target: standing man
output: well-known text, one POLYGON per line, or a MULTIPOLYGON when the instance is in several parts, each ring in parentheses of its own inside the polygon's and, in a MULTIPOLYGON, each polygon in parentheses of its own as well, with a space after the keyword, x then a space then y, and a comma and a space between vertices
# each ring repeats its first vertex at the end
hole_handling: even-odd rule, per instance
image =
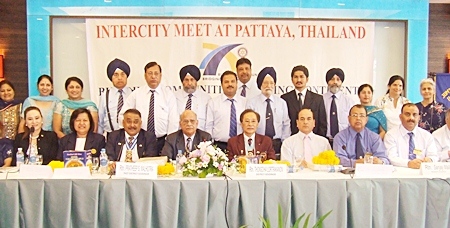
POLYGON ((197 128, 198 122, 196 113, 191 110, 185 110, 180 116, 179 124, 181 129, 173 133, 169 134, 166 138, 165 144, 161 152, 161 155, 166 156, 170 159, 175 160, 177 154, 179 150, 184 154, 196 149, 198 144, 205 141, 211 141, 211 135, 208 133, 197 128))
POLYGON ((275 152, 279 157, 280 154, 282 141, 290 136, 291 134, 290 122, 287 105, 285 101, 279 97, 274 95, 274 91, 276 83, 276 70, 272 67, 264 67, 258 75, 257 80, 257 84, 261 91, 261 93, 255 97, 248 100, 246 107, 252 109, 261 115, 265 121, 262 121, 258 126, 257 133, 265 135, 272 139, 275 152))
POLYGON ((120 129, 119 118, 119 114, 123 107, 124 102, 127 98, 133 91, 127 86, 127 79, 130 74, 130 69, 129 65, 125 62, 121 60, 116 58, 108 64, 107 69, 107 76, 112 81, 113 87, 107 89, 105 93, 100 96, 99 109, 99 120, 97 132, 102 135, 105 132, 110 133, 113 131, 120 129))
POLYGON ((243 131, 243 133, 229 139, 227 148, 228 152, 228 158, 230 161, 236 156, 242 156, 251 155, 248 153, 252 153, 252 155, 259 155, 263 156, 263 161, 267 159, 275 159, 275 152, 272 145, 272 139, 266 136, 255 133, 260 121, 260 115, 255 111, 250 109, 246 109, 241 113, 240 117, 240 121, 243 131))
POLYGON ((182 68, 179 73, 180 77, 183 87, 183 89, 175 92, 177 102, 177 106, 178 114, 184 113, 184 110, 192 110, 197 115, 198 123, 198 128, 205 131, 206 119, 206 112, 207 104, 211 98, 207 93, 200 89, 197 89, 197 83, 201 76, 199 68, 194 65, 187 65, 182 68))
POLYGON ((298 117, 296 121, 296 125, 299 131, 295 134, 291 136, 284 140, 281 149, 281 160, 286 160, 294 164, 294 162, 300 159, 303 167, 307 167, 307 163, 312 163, 312 158, 322 152, 326 150, 331 150, 331 147, 326 138, 322 136, 315 134, 313 131, 316 122, 314 118, 314 114, 311 109, 307 109, 303 108, 298 114, 298 117))
POLYGON ((342 84, 345 78, 343 70, 339 68, 331 68, 326 74, 326 79, 328 86, 328 92, 323 95, 324 102, 327 115, 327 133, 326 135, 329 140, 331 145, 333 146, 333 139, 338 132, 348 127, 349 124, 347 116, 351 108, 355 103, 351 97, 345 94, 341 90, 342 84))
POLYGON ((310 109, 314 115, 314 119, 316 122, 313 131, 315 134, 326 137, 327 129, 327 119, 324 102, 322 95, 307 90, 307 83, 309 79, 309 72, 307 68, 303 65, 299 65, 294 67, 291 72, 291 80, 295 88, 296 89, 284 94, 280 97, 285 100, 288 106, 289 115, 291 122, 291 135, 296 134, 299 130, 297 127, 296 123, 299 111, 302 109, 310 109))
POLYGON ((133 109, 129 109, 125 111, 123 121, 123 129, 118 130, 111 132, 107 140, 106 147, 106 153, 111 161, 131 162, 135 162, 144 157, 149 157, 158 156, 159 154, 156 147, 156 138, 153 132, 147 132, 141 128, 142 123, 140 111, 133 109))
POLYGON ((437 149, 441 161, 447 161, 450 157, 450 109, 447 109, 446 113, 445 114, 445 119, 446 125, 443 126, 433 132, 432 135, 434 136, 437 149))
POLYGON ((245 108, 245 98, 237 94, 236 95, 237 87, 237 75, 231 71, 225 71, 221 76, 221 83, 223 94, 217 96, 209 101, 207 109, 206 131, 211 134, 213 139, 218 147, 224 151, 226 150, 228 139, 242 133, 242 128, 237 123, 237 118, 245 108))
POLYGON ((238 89, 237 94, 245 98, 251 98, 259 94, 260 90, 256 88, 255 83, 249 82, 251 81, 252 73, 252 64, 250 60, 246 58, 240 58, 236 63, 236 67, 238 79, 239 79, 238 84, 238 89))
POLYGON ((132 92, 132 94, 128 97, 120 114, 122 119, 124 111, 129 109, 134 108, 140 111, 142 115, 142 129, 146 130, 151 133, 155 133, 157 140, 157 151, 159 153, 164 145, 165 137, 169 134, 178 130, 176 100, 174 94, 166 88, 160 85, 162 76, 162 71, 160 65, 155 62, 149 62, 144 68, 144 75, 147 85, 144 85, 132 92))
POLYGON ((436 146, 432 135, 427 131, 417 126, 420 118, 419 110, 415 104, 411 103, 407 103, 402 106, 401 113, 399 116, 402 124, 399 126, 388 131, 384 137, 384 141, 387 151, 388 158, 394 166, 399 166, 417 169, 419 169, 422 162, 436 162, 439 160, 436 146))
POLYGON ((390 164, 386 154, 386 149, 380 136, 365 127, 368 121, 367 112, 363 105, 358 104, 352 107, 348 115, 348 119, 350 126, 336 134, 334 139, 333 148, 340 160, 340 164, 346 167, 354 167, 356 163, 364 163, 364 159, 365 153, 372 153, 374 158, 373 161, 374 164, 390 164))

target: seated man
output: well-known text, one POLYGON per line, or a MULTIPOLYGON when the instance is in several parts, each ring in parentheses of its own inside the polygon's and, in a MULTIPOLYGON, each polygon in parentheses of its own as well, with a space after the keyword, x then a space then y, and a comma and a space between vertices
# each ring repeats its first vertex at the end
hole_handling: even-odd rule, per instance
POLYGON ((440 128, 434 131, 432 134, 434 136, 435 142, 437 149, 438 154, 439 152, 439 157, 441 161, 447 161, 450 157, 450 109, 447 109, 445 116, 445 120, 446 124, 440 128))
POLYGON ((409 167, 410 168, 419 169, 422 162, 435 162, 439 161, 436 147, 433 136, 427 131, 417 126, 420 117, 418 108, 415 104, 407 103, 402 106, 401 113, 399 116, 402 124, 399 126, 388 131, 384 138, 384 143, 386 147, 389 160, 395 166, 409 167))
POLYGON ((132 162, 138 161, 139 158, 146 157, 158 156, 156 145, 156 136, 151 132, 147 132, 141 128, 142 123, 140 112, 136 109, 127 109, 124 114, 122 123, 123 128, 110 133, 107 139, 106 150, 108 157, 111 161, 132 162))
POLYGON ((350 126, 337 133, 334 139, 333 148, 340 160, 340 164, 346 167, 354 167, 355 163, 364 163, 364 159, 365 153, 371 153, 373 157, 373 164, 390 164, 386 154, 386 149, 379 135, 371 131, 365 127, 368 121, 367 112, 364 106, 358 104, 353 106, 350 110, 348 120, 350 126))
POLYGON ((168 135, 165 142, 164 146, 161 152, 161 155, 166 156, 170 159, 175 160, 177 155, 178 151, 182 151, 183 154, 191 151, 196 149, 198 144, 205 141, 211 141, 212 139, 210 134, 202 130, 198 129, 198 121, 196 113, 191 110, 186 110, 180 114, 180 119, 179 123, 181 129, 175 132, 168 135))
POLYGON ((292 163, 300 159, 302 162, 302 166, 306 167, 308 165, 305 163, 312 163, 312 158, 317 155, 321 152, 327 150, 332 150, 327 138, 315 134, 313 130, 315 126, 315 121, 313 113, 311 109, 303 109, 298 112, 296 123, 299 132, 289 137, 283 141, 281 149, 281 160, 285 160, 292 163))
POLYGON ((230 161, 235 157, 249 155, 265 155, 262 160, 269 159, 275 159, 275 152, 272 143, 272 139, 266 136, 262 135, 256 133, 260 119, 260 115, 256 112, 250 109, 247 109, 242 112, 240 116, 240 120, 243 131, 243 133, 229 139, 227 145, 228 157, 230 161))

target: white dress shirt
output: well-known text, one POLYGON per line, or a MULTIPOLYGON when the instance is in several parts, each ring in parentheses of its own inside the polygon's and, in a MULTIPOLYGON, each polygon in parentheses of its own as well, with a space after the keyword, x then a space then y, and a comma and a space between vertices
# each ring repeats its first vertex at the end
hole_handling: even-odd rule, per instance
POLYGON ((401 121, 399 117, 401 113, 401 109, 403 105, 407 103, 411 103, 408 99, 404 97, 400 97, 397 101, 397 107, 394 107, 394 99, 390 98, 388 93, 375 101, 375 106, 383 110, 387 120, 387 131, 388 131, 401 125, 401 121))
MULTIPOLYGON (((341 91, 340 91, 335 94, 334 95, 336 96, 335 101, 337 109, 338 121, 339 131, 343 130, 349 126, 348 119, 350 109, 356 104, 352 98, 346 94, 345 94, 341 91)), ((333 94, 330 92, 326 92, 328 93, 323 94, 323 97, 326 111, 327 115, 327 137, 332 138, 331 136, 330 129, 330 111, 332 100, 333 100, 332 96, 333 94)))
MULTIPOLYGON (((191 99, 192 101, 191 110, 197 114, 198 124, 198 129, 205 130, 206 122, 207 108, 207 104, 211 98, 209 94, 198 88, 197 88, 195 92, 191 94, 193 95, 191 99)), ((188 93, 187 93, 182 89, 181 89, 177 91, 176 90, 175 95, 177 103, 177 110, 179 116, 184 110, 185 112, 186 104, 189 98, 188 93)))
MULTIPOLYGON (((120 94, 119 90, 115 87, 111 87, 109 93, 109 97, 108 99, 109 103, 109 107, 112 125, 114 129, 111 129, 106 106, 106 91, 100 96, 99 103, 98 115, 99 119, 98 126, 98 133, 102 135, 105 131, 110 132, 120 129, 120 125, 117 119, 118 115, 117 111, 118 101, 120 94)), ((128 87, 124 87, 122 90, 123 102, 125 102, 127 98, 133 91, 128 87)))
MULTIPOLYGON (((410 160, 409 157, 409 144, 410 136, 408 135, 409 131, 402 126, 404 125, 401 125, 395 128, 394 128, 387 132, 384 138, 384 142, 386 149, 388 157, 392 165, 397 166, 407 167, 410 160)), ((414 133, 414 140, 415 150, 420 152, 420 154, 416 154, 416 158, 422 159, 426 157, 431 158, 433 162, 437 162, 439 160, 436 146, 434 140, 433 136, 427 131, 423 129, 416 126, 412 132, 414 133)))
MULTIPOLYGON (((179 122, 179 117, 177 114, 176 100, 174 94, 169 89, 164 86, 160 84, 155 90, 154 95, 154 101, 155 133, 157 138, 167 135, 174 132, 178 130, 179 122)), ((122 109, 120 113, 119 120, 120 125, 122 128, 123 113, 130 108, 134 108, 140 111, 141 115, 142 123, 142 129, 147 130, 147 126, 149 111, 150 99, 152 94, 151 89, 147 84, 135 90, 131 94, 126 100, 122 109)))
MULTIPOLYGON (((125 162, 126 158, 126 152, 128 149, 127 144, 129 140, 130 135, 125 131, 125 143, 122 148, 121 156, 119 160, 121 162, 125 162)), ((131 148, 132 154, 132 162, 136 162, 139 160, 139 156, 137 150, 137 142, 133 145, 135 146, 131 148)), ((138 141, 137 140, 139 133, 134 136, 134 140, 138 141)))
POLYGON ((450 145, 450 131, 448 126, 446 125, 445 125, 440 128, 434 131, 432 134, 435 140, 436 145, 440 160, 445 161, 450 158, 449 157, 450 145))
MULTIPOLYGON (((281 147, 281 160, 285 160, 291 162, 289 163, 294 164, 294 160, 300 158, 305 158, 304 143, 304 139, 306 135, 300 131, 298 133, 291 136, 284 140, 281 147)), ((317 135, 312 132, 308 133, 309 139, 305 139, 310 141, 310 149, 312 150, 307 153, 311 153, 311 158, 326 150, 332 150, 328 140, 324 137, 317 135)), ((308 161, 305 161, 312 164, 312 159, 308 161)))
MULTIPOLYGON (((223 142, 227 142, 229 138, 230 122, 231 120, 230 115, 231 103, 226 95, 220 94, 214 98, 209 101, 207 107, 206 132, 210 133, 213 140, 223 142)), ((234 103, 236 110, 237 134, 238 135, 242 133, 242 128, 239 123, 239 119, 240 115, 245 109, 246 99, 242 97, 237 93, 233 98, 235 100, 234 103)))
POLYGON ((195 132, 191 137, 188 136, 184 134, 183 133, 184 139, 185 144, 184 142, 185 147, 186 147, 188 140, 186 139, 190 138, 191 139, 188 146, 191 152, 192 151, 196 149, 198 148, 193 148, 193 141, 195 136, 195 132))
MULTIPOLYGON (((246 86, 246 95, 245 99, 253 98, 261 93, 260 89, 258 89, 257 84, 254 78, 253 77, 245 84, 246 86)), ((240 96, 244 84, 240 81, 238 79, 238 89, 236 93, 236 94, 240 96)))
MULTIPOLYGON (((273 115, 273 121, 275 132, 273 139, 279 139, 283 140, 289 137, 291 133, 290 124, 290 120, 287 105, 285 101, 281 98, 277 96, 271 95, 270 98, 270 102, 273 115)), ((247 103, 246 108, 252 109, 260 114, 260 121, 256 133, 260 134, 265 135, 266 123, 266 112, 267 104, 266 99, 268 98, 261 93, 255 97, 248 99, 247 103)))
POLYGON ((246 148, 245 154, 248 155, 248 151, 254 151, 255 145, 255 133, 253 134, 249 137, 244 133, 243 136, 244 136, 244 140, 245 150, 246 148), (248 142, 249 140, 249 139, 253 140, 251 141, 251 145, 250 146, 248 142))

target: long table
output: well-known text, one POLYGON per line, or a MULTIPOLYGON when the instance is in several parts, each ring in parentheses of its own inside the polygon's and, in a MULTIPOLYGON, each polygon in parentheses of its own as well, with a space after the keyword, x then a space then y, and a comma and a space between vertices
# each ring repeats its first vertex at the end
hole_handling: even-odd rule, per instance
POLYGON ((324 227, 450 227, 450 184, 444 179, 428 179, 417 176, 414 172, 398 173, 391 178, 371 179, 352 179, 347 175, 310 172, 306 172, 290 175, 288 179, 278 180, 247 180, 240 174, 227 181, 222 178, 199 179, 195 178, 162 178, 155 180, 117 179, 65 180, 5 179, 4 173, 0 177, 0 227, 191 227, 238 227, 246 224, 252 227, 262 227, 260 216, 270 219, 273 227, 277 227, 277 206, 281 205, 284 220, 291 223, 303 213, 311 214, 310 224, 314 223, 318 217, 332 210, 331 214, 324 220, 324 227))

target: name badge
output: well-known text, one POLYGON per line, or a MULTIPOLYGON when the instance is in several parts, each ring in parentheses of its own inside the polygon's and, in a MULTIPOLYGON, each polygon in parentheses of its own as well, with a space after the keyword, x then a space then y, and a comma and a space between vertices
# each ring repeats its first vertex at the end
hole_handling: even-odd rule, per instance
POLYGON ((157 164, 145 163, 138 163, 120 162, 116 162, 116 177, 124 178, 141 179, 157 179, 157 164))
POLYGON ((275 179, 286 178, 287 174, 287 166, 284 164, 247 164, 246 167, 246 178, 251 179, 275 179))
POLYGON ((420 173, 421 175, 429 177, 450 177, 450 163, 446 162, 431 162, 427 163, 423 162, 422 164, 421 162, 420 173))
POLYGON ((413 153, 417 155, 421 155, 422 154, 422 150, 416 149, 415 150, 414 148, 413 153))

